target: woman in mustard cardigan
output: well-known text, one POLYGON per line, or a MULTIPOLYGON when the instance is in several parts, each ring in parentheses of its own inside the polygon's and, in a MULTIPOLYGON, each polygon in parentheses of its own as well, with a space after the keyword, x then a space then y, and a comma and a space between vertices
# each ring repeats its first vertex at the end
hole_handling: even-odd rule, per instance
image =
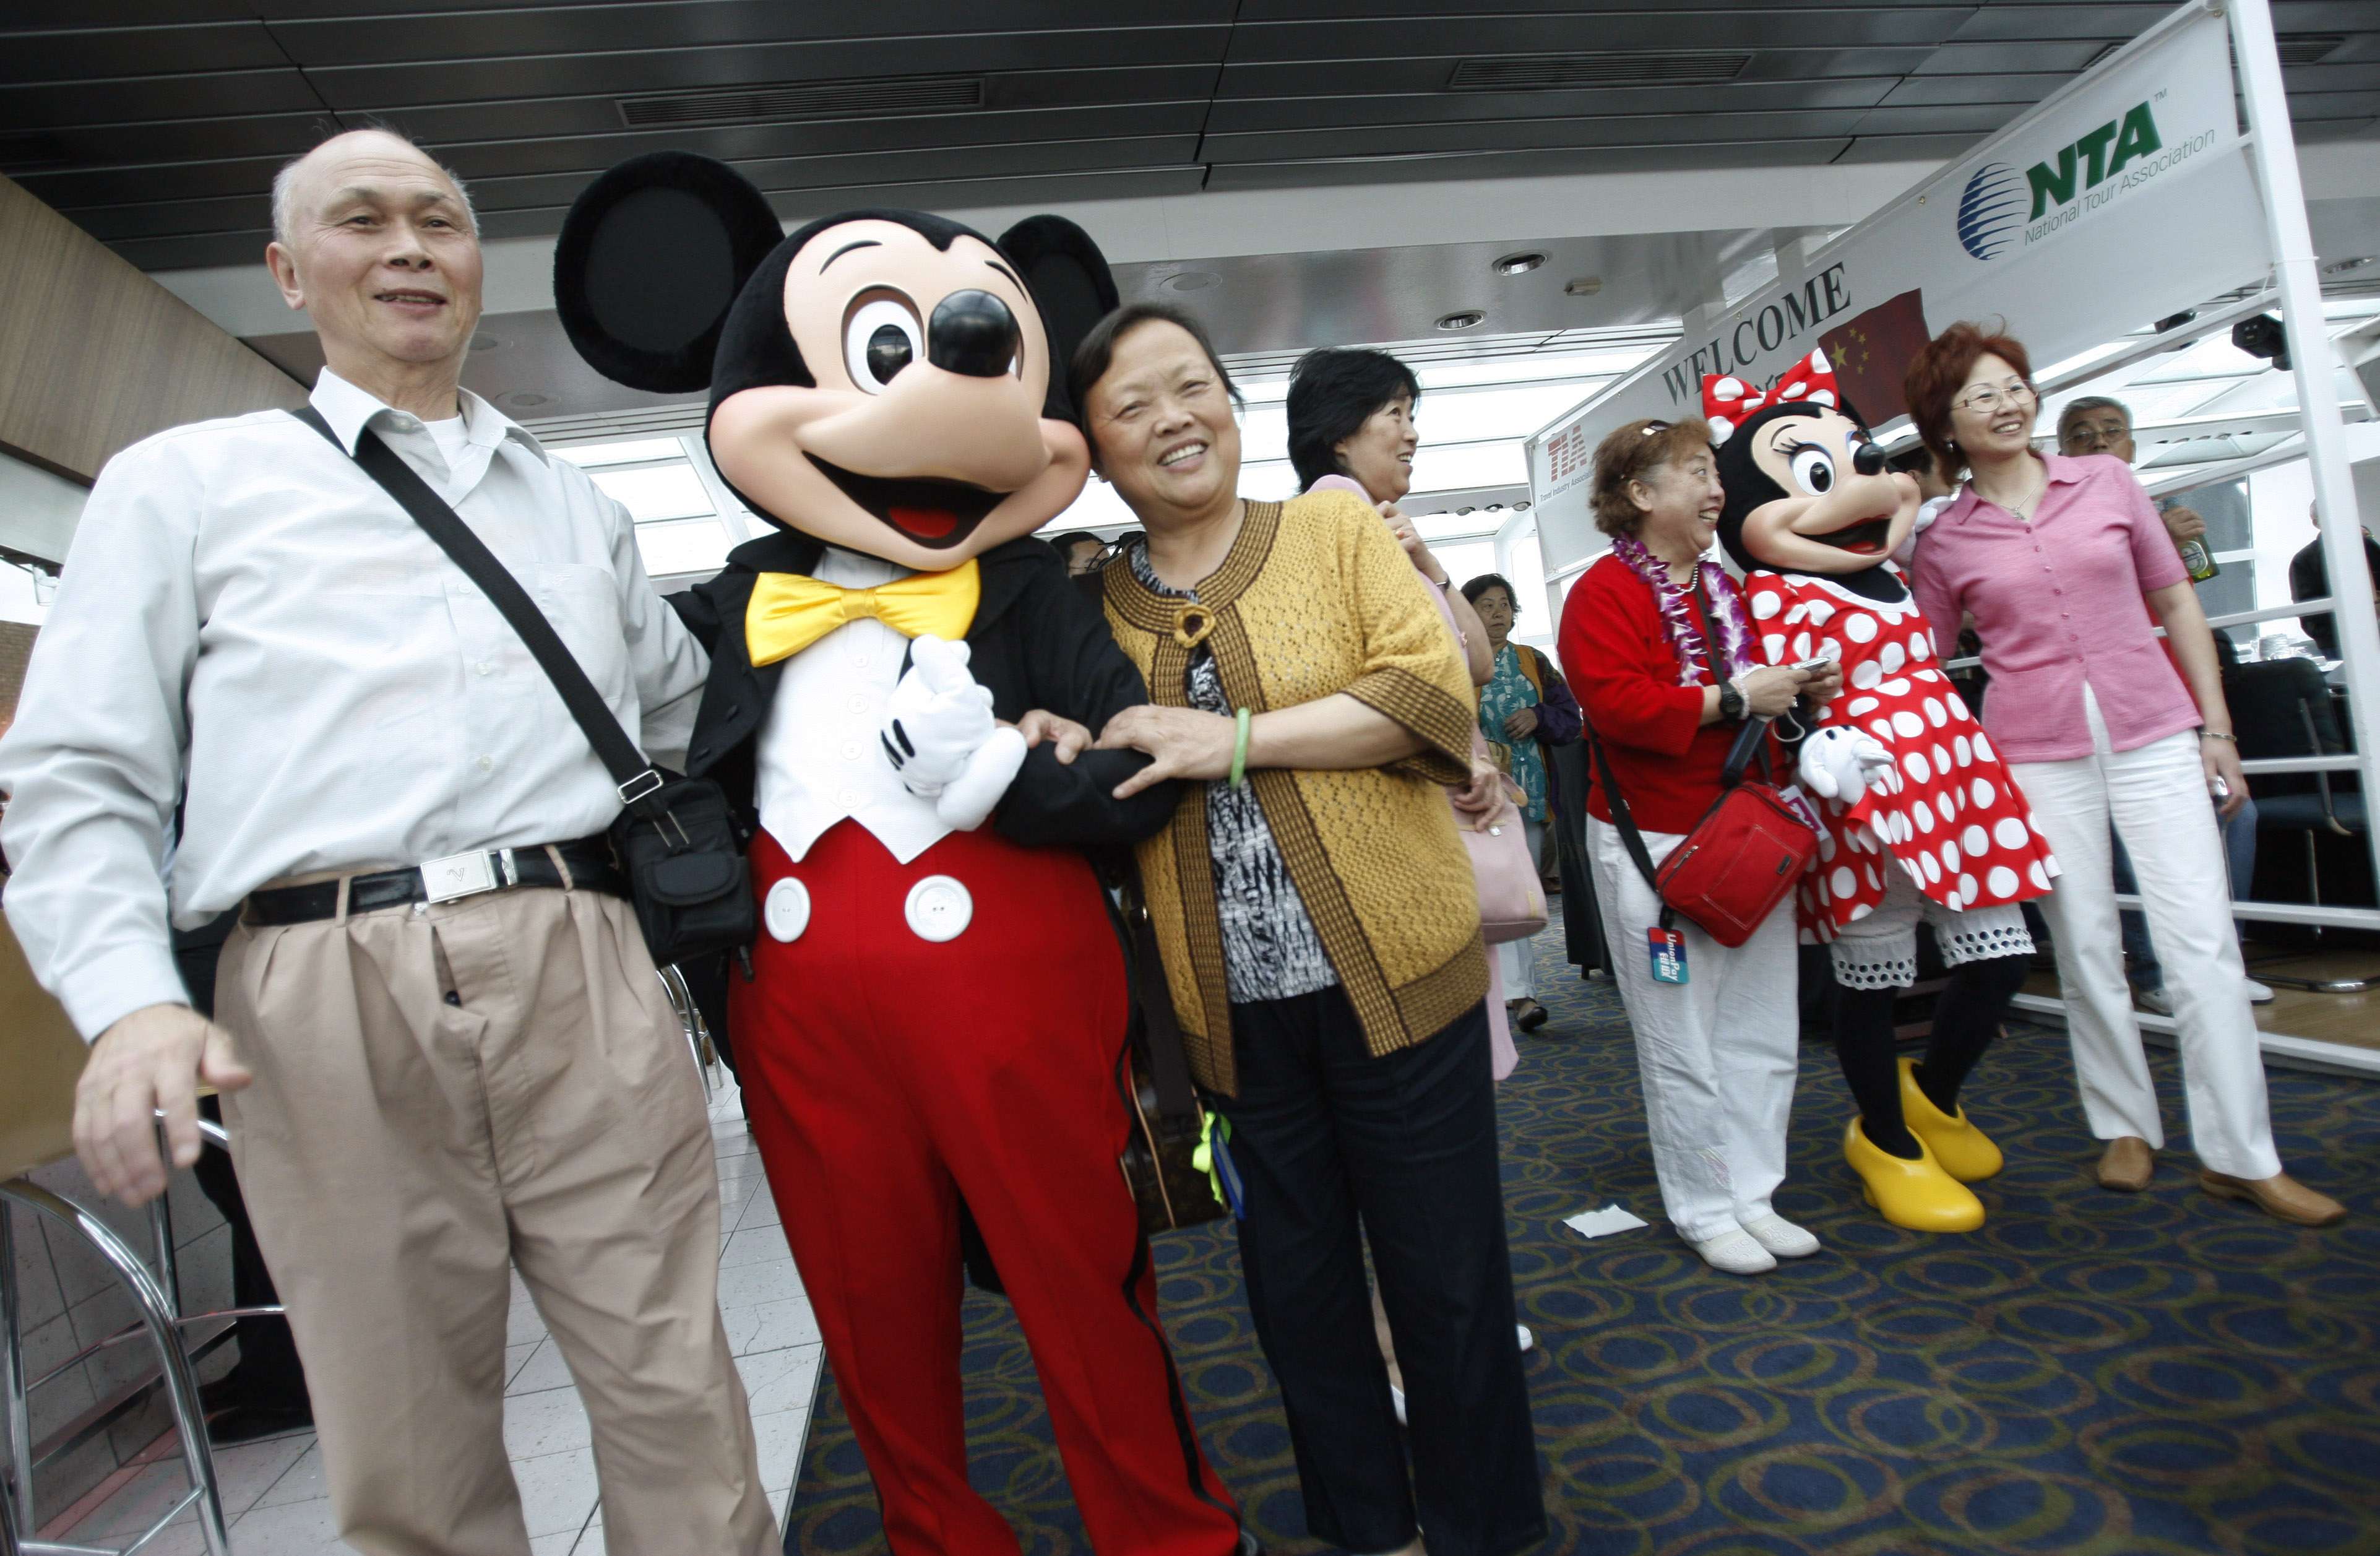
POLYGON ((1359 1553, 1418 1550, 1422 1527, 1433 1556, 1505 1556, 1545 1533, 1534 1439, 1514 1325, 1483 996, 1488 981, 1471 868, 1443 787, 1469 783, 1474 701, 1463 661, 1402 551, 1366 503, 1335 491, 1269 504, 1240 500, 1235 391, 1196 322, 1166 305, 1134 304, 1108 317, 1081 345, 1069 382, 1099 471, 1135 512, 1148 534, 1104 570, 1106 610, 1119 642, 1148 681, 1152 703, 1118 713, 1099 741, 1155 759, 1118 794, 1172 777, 1194 783, 1166 830, 1138 848, 1142 881, 1194 1074, 1230 1128, 1229 1149, 1245 1185, 1239 1233, 1249 1305, 1289 1414, 1311 1534, 1359 1553), (1369 1241, 1413 1410, 1411 1484, 1369 1313, 1358 1217, 1369 1241))

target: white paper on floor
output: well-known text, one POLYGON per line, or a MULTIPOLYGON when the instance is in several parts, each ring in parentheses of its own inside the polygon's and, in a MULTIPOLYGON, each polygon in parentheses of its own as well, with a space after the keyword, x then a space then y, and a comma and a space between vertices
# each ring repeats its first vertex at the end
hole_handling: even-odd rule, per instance
POLYGON ((1612 1203, 1598 1210, 1589 1210, 1565 1220, 1564 1224, 1588 1238, 1597 1238, 1645 1227, 1648 1223, 1612 1203))

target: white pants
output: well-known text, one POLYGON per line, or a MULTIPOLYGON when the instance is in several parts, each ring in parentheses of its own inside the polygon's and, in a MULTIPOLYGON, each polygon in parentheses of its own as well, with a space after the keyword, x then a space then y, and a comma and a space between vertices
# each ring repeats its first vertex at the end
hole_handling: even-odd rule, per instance
POLYGON ((2192 1143, 2205 1167, 2237 1177, 2260 1180, 2282 1171, 2271 1135, 2265 1082, 2227 886, 2226 865, 2194 734, 2184 731, 2130 751, 2112 752, 2095 699, 2086 685, 2084 701, 2095 754, 2072 760, 2010 764, 2063 869, 2041 906, 2051 930, 2080 1091, 2092 1134, 2103 1140, 2133 1136, 2158 1149, 2165 1144, 2157 1102, 2125 976, 2112 872, 2111 822, 2133 862, 2150 932, 2163 962, 2178 1034, 2192 1143))
MULTIPOLYGON (((1533 971, 1535 937, 1500 942, 1491 947, 1500 971, 1504 1000, 1511 1001, 1534 998, 1533 971)), ((1525 820, 1523 823, 1525 846, 1533 867, 1542 873, 1544 843, 1547 833, 1545 823, 1525 820)))
MULTIPOLYGON (((1794 911, 1789 896, 1744 944, 1730 950, 1682 918, 1677 923, 1686 942, 1688 981, 1681 986, 1652 978, 1646 932, 1658 923, 1661 904, 1628 856, 1616 827, 1587 818, 1589 862, 1621 991, 1638 1054, 1651 1147, 1665 1209, 1682 1236, 1704 1242, 1771 1211, 1770 1197, 1784 1176, 1788 1124, 1797 1070, 1798 978, 1794 911)), ((1679 834, 1645 833, 1643 840, 1657 867, 1682 840, 1679 834)))

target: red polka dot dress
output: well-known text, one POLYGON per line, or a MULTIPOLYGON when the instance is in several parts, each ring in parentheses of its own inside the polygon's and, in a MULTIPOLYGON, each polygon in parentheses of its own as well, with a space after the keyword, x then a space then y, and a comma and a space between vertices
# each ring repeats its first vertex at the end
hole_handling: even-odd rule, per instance
POLYGON ((1824 656, 1840 659, 1844 668, 1843 691, 1817 713, 1817 726, 1848 723, 1872 735, 1893 758, 1893 767, 1852 806, 1812 796, 1825 822, 1817 858, 1798 890, 1799 917, 1804 941, 1831 942, 1840 930, 1874 913, 1887 893, 1893 864, 1925 897, 1953 912, 2010 906, 2046 894, 2058 868, 2024 797, 1957 690, 1936 665, 1930 626, 1912 598, 1886 604, 1813 576, 1755 571, 1745 580, 1744 596, 1764 659, 1774 665, 1824 656))

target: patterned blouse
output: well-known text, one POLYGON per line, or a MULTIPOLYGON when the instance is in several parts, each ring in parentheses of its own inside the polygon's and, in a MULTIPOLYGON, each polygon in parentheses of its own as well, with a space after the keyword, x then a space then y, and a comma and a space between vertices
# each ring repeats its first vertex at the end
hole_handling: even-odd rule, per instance
MULTIPOLYGON (((1234 1003, 1289 998, 1333 986, 1338 980, 1274 840, 1253 787, 1217 780, 1206 784, 1207 825, 1223 947, 1228 997, 1234 1003)), ((1212 652, 1202 645, 1189 655, 1186 693, 1194 708, 1228 717, 1232 714, 1212 652)), ((1196 601, 1196 590, 1178 590, 1159 580, 1143 543, 1135 543, 1127 554, 1135 577, 1150 590, 1168 597, 1196 601)))

